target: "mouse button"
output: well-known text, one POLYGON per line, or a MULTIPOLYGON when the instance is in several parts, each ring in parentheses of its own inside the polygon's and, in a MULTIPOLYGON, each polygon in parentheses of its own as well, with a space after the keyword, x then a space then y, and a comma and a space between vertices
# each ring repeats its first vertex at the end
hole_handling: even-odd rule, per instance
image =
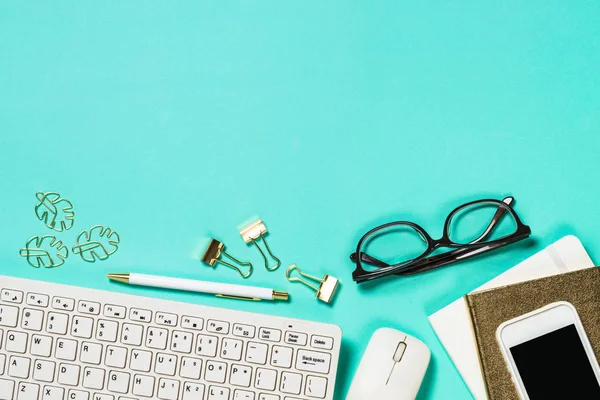
POLYGON ((393 361, 397 363, 401 361, 405 353, 407 348, 407 344, 404 342, 399 342, 395 351, 393 355, 393 361))

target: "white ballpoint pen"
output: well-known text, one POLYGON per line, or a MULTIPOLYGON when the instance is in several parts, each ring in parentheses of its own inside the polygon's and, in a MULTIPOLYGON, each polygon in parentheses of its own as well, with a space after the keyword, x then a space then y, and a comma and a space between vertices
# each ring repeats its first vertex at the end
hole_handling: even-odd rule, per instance
POLYGON ((263 300, 278 300, 287 301, 289 297, 287 292, 280 291, 268 288, 223 283, 159 276, 134 273, 110 273, 107 279, 127 284, 132 285, 170 289, 203 293, 213 294, 219 297, 258 301, 263 300))

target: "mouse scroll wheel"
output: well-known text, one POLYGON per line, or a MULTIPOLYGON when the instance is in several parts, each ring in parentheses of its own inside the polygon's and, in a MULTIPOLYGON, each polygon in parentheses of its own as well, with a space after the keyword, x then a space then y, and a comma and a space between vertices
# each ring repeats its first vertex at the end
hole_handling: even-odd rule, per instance
POLYGON ((408 345, 404 342, 400 342, 397 347, 393 356, 393 360, 397 363, 400 362, 406 350, 407 346, 408 345))

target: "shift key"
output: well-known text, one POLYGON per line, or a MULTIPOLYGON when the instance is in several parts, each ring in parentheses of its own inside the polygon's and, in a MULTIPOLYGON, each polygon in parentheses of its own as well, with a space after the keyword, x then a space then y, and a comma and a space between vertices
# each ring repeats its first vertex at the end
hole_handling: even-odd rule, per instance
POLYGON ((300 349, 297 354, 296 361, 296 369, 303 371, 313 372, 317 373, 328 374, 329 372, 331 360, 331 355, 327 353, 318 352, 300 349))

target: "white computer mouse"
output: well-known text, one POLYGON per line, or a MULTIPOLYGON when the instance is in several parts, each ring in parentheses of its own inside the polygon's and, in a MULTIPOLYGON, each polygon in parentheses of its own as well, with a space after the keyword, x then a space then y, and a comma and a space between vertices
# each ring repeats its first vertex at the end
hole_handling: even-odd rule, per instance
POLYGON ((372 335, 353 380, 346 400, 362 400, 366 399, 389 400, 412 400, 416 398, 430 361, 430 351, 424 343, 417 339, 400 331, 389 328, 380 328, 372 335))

